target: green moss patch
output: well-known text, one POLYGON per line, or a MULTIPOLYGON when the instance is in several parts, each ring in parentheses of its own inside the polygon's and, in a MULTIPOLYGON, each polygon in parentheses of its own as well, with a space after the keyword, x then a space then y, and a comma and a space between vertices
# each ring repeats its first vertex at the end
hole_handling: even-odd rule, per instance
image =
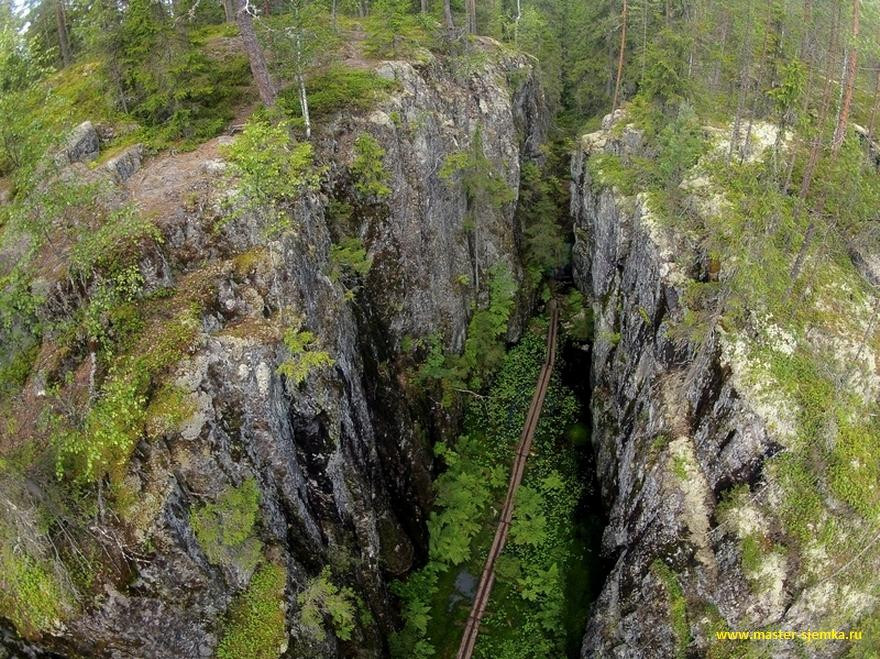
POLYGON ((266 563, 255 572, 247 589, 234 600, 230 606, 225 619, 216 653, 217 659, 277 659, 287 646, 284 600, 287 575, 285 567, 272 563, 266 563))
POLYGON ((246 572, 252 570, 260 560, 262 544, 255 536, 254 531, 259 512, 260 493, 255 479, 249 478, 237 487, 230 487, 223 491, 216 501, 192 510, 190 516, 190 522, 200 546, 212 563, 220 565, 235 565, 246 572))

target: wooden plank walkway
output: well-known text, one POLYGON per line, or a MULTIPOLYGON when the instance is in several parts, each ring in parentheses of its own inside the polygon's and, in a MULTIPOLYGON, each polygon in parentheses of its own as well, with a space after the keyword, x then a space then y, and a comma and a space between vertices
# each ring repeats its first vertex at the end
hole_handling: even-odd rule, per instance
POLYGON ((480 626, 491 592, 495 577, 495 565, 504 548, 512 519, 513 508, 517 492, 522 480, 526 464, 542 409, 556 357, 556 340, 558 324, 558 308, 554 299, 550 302, 551 316, 547 339, 547 347, 545 358, 517 448, 507 492, 495 536, 489 552, 457 655, 457 659, 470 659, 473 653, 480 626))

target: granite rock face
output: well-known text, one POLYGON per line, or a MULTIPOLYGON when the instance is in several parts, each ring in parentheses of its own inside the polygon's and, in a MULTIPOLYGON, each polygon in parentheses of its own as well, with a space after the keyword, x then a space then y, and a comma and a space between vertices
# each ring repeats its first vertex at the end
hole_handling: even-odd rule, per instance
MULTIPOLYGON (((581 657, 640 657, 707 656, 718 629, 848 629, 873 608, 872 586, 853 575, 839 576, 835 585, 806 573, 797 551, 767 550, 759 567, 743 568, 743 538, 756 533, 786 542, 775 524, 784 505, 780 487, 765 470, 769 460, 781 451, 786 440, 776 416, 782 410, 759 403, 749 379, 738 376, 744 369, 733 340, 719 327, 708 327, 705 341, 685 338, 674 330, 683 318, 682 299, 691 280, 706 280, 705 259, 693 237, 678 234, 652 212, 646 194, 626 196, 596 173, 589 160, 602 153, 626 158, 646 155, 641 133, 620 113, 605 118, 601 131, 582 137, 572 161, 572 214, 575 225, 574 272, 576 285, 591 302, 595 317, 595 340, 591 362, 593 437, 599 480, 610 518, 603 539, 603 550, 615 562, 588 622, 581 657), (737 485, 747 487, 748 497, 724 518, 718 504, 737 485)), ((772 657, 804 656, 802 644, 777 642, 761 647, 772 657)), ((808 656, 837 656, 847 651, 846 644, 813 644, 806 649, 808 656)))
MULTIPOLYGON (((198 339, 168 382, 187 397, 188 418, 138 445, 124 478, 133 500, 123 520, 104 522, 125 544, 127 578, 108 582, 73 615, 34 642, 32 647, 91 656, 212 657, 229 603, 248 585, 253 566, 211 563, 194 535, 190 512, 251 478, 261 492, 256 533, 266 555, 287 568, 286 607, 290 657, 385 656, 394 621, 388 588, 390 578, 406 573, 426 552, 425 512, 431 495, 431 441, 455 427, 455 419, 406 383, 411 356, 401 348, 406 339, 439 335, 450 349, 462 346, 476 292, 455 282, 462 275, 503 261, 521 283, 523 274, 514 201, 485 218, 478 254, 468 240, 465 196, 460 182, 443 180, 438 171, 447 156, 466 147, 480 129, 486 154, 516 191, 522 160, 537 157, 549 117, 529 58, 509 55, 489 41, 481 45, 489 55, 482 69, 459 75, 441 58, 416 66, 403 62, 384 62, 378 73, 396 82, 397 89, 368 114, 340 116, 314 134, 317 160, 328 169, 320 190, 304 194, 289 211, 293 230, 267 235, 268 208, 229 214, 229 191, 219 138, 192 152, 153 159, 137 169, 135 157, 114 167, 116 185, 163 233, 162 243, 143 251, 139 268, 149 292, 168 287, 197 293, 206 304, 198 320, 198 339), (339 640, 328 621, 321 635, 302 623, 297 595, 328 565, 335 583, 351 587, 361 602, 351 641, 339 640), (386 198, 357 199, 351 167, 354 140, 368 132, 384 150, 391 194, 386 198), (309 330, 333 363, 314 369, 300 385, 282 377, 277 368, 289 355, 281 337, 290 326, 309 330), (368 276, 357 283, 333 270, 331 245, 352 234, 360 238, 374 262, 368 276), (353 210, 340 220, 333 199, 355 200, 353 210)), ((70 281, 47 281, 47 313, 70 312, 70 281)), ((530 311, 524 294, 517 310, 521 319, 530 311)))

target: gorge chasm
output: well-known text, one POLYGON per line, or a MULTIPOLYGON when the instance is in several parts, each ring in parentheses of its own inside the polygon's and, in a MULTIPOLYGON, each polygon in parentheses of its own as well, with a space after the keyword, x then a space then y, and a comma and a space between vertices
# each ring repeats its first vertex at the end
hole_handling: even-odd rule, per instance
MULTIPOLYGON (((480 281, 503 269, 513 285, 503 338, 511 352, 545 330, 540 320, 551 291, 530 275, 517 196, 483 206, 474 225, 474 197, 443 165, 479 139, 483 153, 511 191, 520 191, 524 168, 545 163, 550 118, 533 60, 485 38, 470 66, 457 68, 440 55, 421 62, 386 61, 375 70, 391 91, 371 109, 334 115, 312 139, 322 180, 283 210, 290 225, 268 233, 278 210, 233 199, 224 154, 237 137, 220 136, 189 151, 142 159, 136 147, 96 167, 86 163, 102 146, 100 127, 82 125, 67 148, 59 175, 103 186, 110 211, 131 206, 154 224, 156 232, 140 237, 135 265, 149 308, 129 350, 141 357, 174 354, 150 389, 150 408, 164 391, 186 412, 145 428, 115 482, 116 508, 96 500, 91 524, 69 533, 86 535, 103 556, 87 560, 103 566, 86 581, 71 572, 78 559, 58 554, 53 539, 67 524, 47 532, 39 512, 54 499, 34 485, 45 464, 2 473, 4 496, 19 503, 2 521, 25 538, 23 550, 55 567, 59 602, 45 627, 25 632, 4 620, 0 656, 207 657, 218 655, 229 620, 245 619, 250 606, 264 618, 283 616, 281 637, 268 640, 287 657, 387 657, 402 622, 396 584, 429 562, 433 482, 448 465, 434 446, 455 447, 477 392, 460 391, 450 404, 438 389, 419 385, 418 367, 436 343, 446 354, 464 351, 475 309, 490 306, 495 289, 480 281), (355 162, 367 142, 380 146, 387 175, 380 188, 359 188, 355 162), (372 264, 360 277, 341 267, 340 244, 356 236, 372 264), (303 352, 323 355, 318 366, 296 378, 282 369, 297 339, 303 352), (259 598, 261 587, 270 591, 268 608, 259 598)), ((679 335, 690 283, 712 277, 700 240, 658 219, 649 196, 624 187, 608 173, 609 159, 650 158, 642 131, 620 110, 574 144, 570 169, 570 217, 555 218, 571 235, 572 267, 555 272, 554 293, 592 316, 591 338, 567 339, 556 387, 580 407, 566 411, 566 426, 589 423, 589 441, 571 453, 588 502, 604 527, 587 540, 595 601, 580 604, 582 639, 568 654, 592 657, 742 656, 714 641, 716 630, 768 626, 796 629, 850 625, 874 610, 873 581, 838 570, 808 542, 786 545, 786 478, 778 468, 790 405, 764 394, 773 387, 748 365, 752 338, 711 322, 699 337, 679 335), (757 533, 771 550, 747 566, 742 555, 757 533)), ((60 352, 58 336, 44 336, 14 413, 22 417, 43 405, 51 388, 73 398, 93 396, 95 347, 82 343, 60 352)), ((32 284, 44 294, 37 315, 48 322, 73 313, 101 295, 99 284, 76 276, 68 261, 77 253, 61 245, 32 284)), ((695 214, 716 213, 719 193, 697 167, 682 185, 684 204, 695 214)), ((794 645, 774 647, 773 656, 802 656, 794 645)), ((27 250, 0 252, 4 270, 27 250)), ((809 648, 810 656, 838 656, 827 644, 809 648)), ((857 525, 842 521, 843 533, 857 542, 857 525)))

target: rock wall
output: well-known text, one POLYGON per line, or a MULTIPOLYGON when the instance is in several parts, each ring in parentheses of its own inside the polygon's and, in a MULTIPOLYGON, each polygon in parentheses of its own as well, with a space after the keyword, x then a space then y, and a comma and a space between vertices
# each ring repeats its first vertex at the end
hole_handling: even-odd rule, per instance
MULTIPOLYGON (((465 228, 466 202, 460 184, 441 179, 439 169, 448 155, 466 147, 479 127, 487 155, 517 190, 521 160, 538 156, 548 117, 530 59, 505 53, 488 39, 479 46, 488 55, 476 71, 456 72, 453 62, 438 58, 421 63, 385 62, 377 73, 396 82, 398 89, 369 113, 339 116, 315 134, 318 161, 330 168, 320 191, 303 196, 292 211, 294 230, 266 240, 266 216, 258 210, 227 218, 222 158, 216 140, 192 152, 135 163, 114 181, 145 214, 155 217, 165 239, 161 248, 144 253, 140 267, 150 291, 170 286, 204 301, 196 344, 174 371, 170 381, 185 392, 195 411, 179 425, 139 444, 124 479, 132 501, 123 520, 104 522, 125 541, 129 577, 110 581, 74 615, 37 640, 33 647, 89 656, 208 657, 214 653, 227 605, 246 587, 254 568, 245 562, 211 563, 197 541, 190 520, 191 510, 253 477, 261 494, 256 535, 270 557, 287 568, 286 611, 289 636, 287 657, 384 656, 394 622, 387 581, 411 568, 426 552, 425 509, 430 500, 431 440, 454 426, 455 419, 408 385, 404 341, 439 334, 449 348, 461 347, 475 294, 459 278, 471 271, 474 255, 465 228), (384 149, 392 195, 355 206, 344 232, 360 236, 374 263, 360 290, 350 292, 332 270, 331 245, 343 232, 329 210, 333 198, 352 198, 352 144, 363 132, 372 135, 384 149), (334 584, 349 586, 363 602, 351 641, 341 641, 327 622, 324 638, 303 626, 297 596, 324 566, 331 566, 334 584), (288 356, 280 337, 294 318, 311 331, 333 360, 332 367, 317 369, 299 386, 279 376, 276 368, 288 356)), ((503 260, 521 283, 520 236, 511 202, 483 221, 479 260, 484 268, 503 260)), ((58 313, 67 309, 63 282, 43 282, 58 313)), ((518 317, 528 313, 528 298, 522 296, 518 317)), ((39 387, 39 374, 27 386, 39 387)))
MULTIPOLYGON (((675 328, 682 322, 682 299, 689 281, 707 279, 706 260, 695 237, 675 233, 652 212, 646 194, 627 196, 599 176, 589 160, 603 153, 626 158, 647 155, 641 133, 619 113, 605 118, 601 131, 582 137, 572 161, 572 214, 575 226, 574 269, 575 283, 591 302, 595 317, 595 339, 591 363, 593 434, 599 480, 610 517, 603 539, 603 551, 615 561, 588 622, 581 654, 583 658, 705 656, 714 651, 738 651, 732 642, 726 649, 715 641, 715 630, 848 628, 870 609, 873 601, 865 585, 831 587, 827 579, 806 578, 794 552, 767 553, 758 572, 744 573, 741 538, 761 526, 769 537, 779 538, 772 513, 781 510, 779 490, 764 470, 768 459, 782 450, 781 439, 771 418, 780 411, 760 405, 738 373, 743 372, 736 353, 721 327, 706 327, 705 341, 684 338, 675 328), (747 486, 750 503, 740 506, 740 524, 722 523, 718 505, 725 493, 738 484, 747 486)), ((834 656, 848 651, 845 644, 774 643, 761 648, 771 656, 834 656)))

